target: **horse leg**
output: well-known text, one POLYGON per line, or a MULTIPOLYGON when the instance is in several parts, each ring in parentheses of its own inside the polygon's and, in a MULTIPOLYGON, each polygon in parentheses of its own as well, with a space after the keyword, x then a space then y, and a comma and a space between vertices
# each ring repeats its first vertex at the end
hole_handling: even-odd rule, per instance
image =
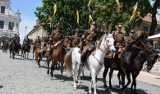
POLYGON ((117 76, 119 83, 119 87, 122 83, 122 80, 120 79, 121 73, 119 70, 117 76))
POLYGON ((136 87, 136 79, 139 74, 139 72, 132 72, 132 79, 133 79, 131 87, 131 93, 133 93, 133 85, 134 87, 134 94, 137 94, 136 87))
POLYGON ((126 72, 128 82, 127 83, 124 87, 124 89, 128 87, 127 86, 131 83, 130 72, 126 72))
POLYGON ((51 77, 53 77, 54 65, 52 62, 51 68, 51 72, 50 73, 51 77))
POLYGON ((61 61, 60 65, 61 67, 61 76, 63 76, 63 72, 64 68, 63 63, 65 61, 61 61))
POLYGON ((77 65, 78 71, 78 86, 77 84, 78 88, 80 85, 81 79, 80 81, 81 77, 80 79, 81 71, 82 67, 81 69, 82 65, 81 66, 80 61, 77 65))
POLYGON ((125 88, 124 89, 125 81, 125 70, 124 69, 120 69, 121 73, 122 73, 121 77, 122 81, 122 92, 125 88))
POLYGON ((72 62, 72 68, 73 80, 73 85, 74 89, 77 89, 76 82, 76 65, 78 65, 74 62, 72 62))
MULTIPOLYGON (((97 89, 96 82, 96 71, 93 69, 91 73, 92 74, 92 78, 94 89, 94 93, 92 94, 97 94, 96 87, 97 89)), ((90 89, 91 91, 91 86, 90 89)))
POLYGON ((48 67, 47 74, 49 74, 49 67, 50 61, 51 60, 47 59, 47 65, 48 67))
POLYGON ((106 78, 108 71, 109 68, 105 65, 105 68, 103 74, 103 78, 104 88, 108 87, 107 86, 106 82, 106 78))
POLYGON ((111 68, 110 67, 109 78, 109 87, 112 88, 111 79, 112 79, 112 75, 114 70, 111 68))

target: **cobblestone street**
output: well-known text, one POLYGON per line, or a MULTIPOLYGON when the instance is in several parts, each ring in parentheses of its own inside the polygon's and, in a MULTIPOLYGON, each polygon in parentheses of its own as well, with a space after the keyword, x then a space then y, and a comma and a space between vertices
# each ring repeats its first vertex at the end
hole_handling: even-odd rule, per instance
MULTIPOLYGON (((88 92, 89 81, 90 79, 88 70, 85 70, 85 78, 82 78, 81 82, 81 86, 80 89, 74 90, 72 84, 72 78, 67 76, 62 77, 59 70, 54 71, 54 76, 52 80, 50 76, 50 75, 47 74, 47 69, 45 68, 46 64, 43 62, 41 62, 42 68, 39 68, 35 61, 31 59, 28 60, 27 59, 23 59, 19 56, 16 56, 14 60, 10 58, 9 57, 9 53, 2 53, 0 50, 0 73, 0 86, 1 84, 0 90, 0 94, 87 94, 88 92), (66 79, 65 82, 61 81, 63 80, 64 77, 66 79)), ((97 90, 98 94, 119 94, 121 90, 117 87, 118 83, 117 77, 115 76, 113 77, 112 82, 113 86, 114 86, 112 90, 106 90, 103 88, 102 77, 102 72, 101 72, 98 77, 99 78, 97 82, 98 89, 97 90)), ((143 83, 145 82, 139 82, 138 80, 137 87, 138 94, 160 94, 159 92, 160 86, 160 82, 158 87, 158 85, 143 83)), ((127 94, 130 92, 130 88, 125 90, 126 94, 127 94)), ((32 56, 32 54, 30 52, 30 59, 32 56)), ((141 80, 146 79, 148 78, 144 78, 141 80)))

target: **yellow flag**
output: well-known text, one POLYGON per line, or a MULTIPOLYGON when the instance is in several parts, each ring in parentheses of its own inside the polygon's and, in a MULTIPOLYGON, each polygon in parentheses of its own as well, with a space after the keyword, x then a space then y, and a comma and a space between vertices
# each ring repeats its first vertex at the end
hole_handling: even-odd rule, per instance
POLYGON ((93 0, 89 0, 88 3, 88 7, 89 7, 91 3, 93 0))
POLYGON ((138 2, 137 2, 134 7, 134 9, 132 13, 132 17, 131 15, 130 20, 131 21, 135 18, 137 10, 138 4, 138 2))
POLYGON ((48 21, 49 21, 48 25, 49 24, 51 28, 52 23, 52 19, 49 15, 48 21))
POLYGON ((77 18, 77 23, 79 26, 79 12, 78 11, 76 12, 77 18))
POLYGON ((54 4, 53 11, 54 9, 54 16, 56 14, 57 8, 57 4, 54 4))
POLYGON ((117 12, 120 12, 120 8, 121 8, 119 0, 116 0, 117 6, 117 12))
POLYGON ((52 19, 49 15, 48 21, 51 22, 52 20, 52 19))
POLYGON ((93 22, 93 19, 90 13, 89 16, 89 24, 92 20, 93 22))

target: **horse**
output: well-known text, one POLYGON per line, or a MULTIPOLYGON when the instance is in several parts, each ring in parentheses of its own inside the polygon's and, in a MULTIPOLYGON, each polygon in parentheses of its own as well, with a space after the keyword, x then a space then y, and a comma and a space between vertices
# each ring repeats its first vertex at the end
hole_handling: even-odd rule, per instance
POLYGON ((119 58, 115 58, 112 56, 110 57, 106 57, 105 60, 104 66, 103 77, 103 81, 105 89, 107 86, 106 81, 106 77, 109 69, 110 69, 109 74, 109 87, 112 88, 111 80, 113 72, 115 71, 113 70, 117 70, 118 71, 117 78, 118 76, 119 85, 120 87, 121 83, 121 77, 120 79, 121 74, 121 70, 120 72, 121 69, 119 65, 115 66, 112 65, 116 63, 114 62, 118 62, 116 64, 121 62, 121 59, 119 58))
POLYGON ((51 60, 51 44, 47 43, 46 45, 45 54, 47 65, 51 60))
POLYGON ((8 42, 4 41, 2 46, 2 50, 3 52, 7 52, 8 48, 9 47, 8 42))
POLYGON ((19 51, 20 48, 21 50, 21 47, 19 43, 18 42, 19 40, 18 39, 14 39, 10 44, 9 49, 10 53, 10 57, 14 58, 16 53, 20 52, 19 51))
MULTIPOLYGON (((58 60, 60 63, 61 71, 61 75, 63 75, 63 69, 64 59, 66 52, 66 48, 70 47, 70 41, 68 37, 63 37, 65 38, 62 38, 60 42, 59 42, 57 46, 56 44, 56 48, 55 46, 52 52, 52 57, 51 55, 52 59, 51 69, 50 74, 52 78, 53 76, 54 67, 56 64, 58 60)), ((49 62, 46 63, 48 63, 48 67, 47 74, 49 74, 49 62)))
MULTIPOLYGON (((148 65, 151 64, 153 65, 153 63, 152 62, 154 62, 155 63, 155 60, 152 59, 156 59, 156 55, 153 55, 153 52, 149 50, 151 49, 152 46, 151 45, 147 39, 147 35, 146 34, 142 34, 140 37, 137 38, 136 40, 130 43, 130 44, 126 47, 125 51, 124 50, 121 57, 121 68, 122 68, 123 72, 122 72, 122 92, 130 84, 131 81, 131 79, 130 79, 130 74, 132 74, 132 80, 133 80, 132 85, 131 85, 131 93, 133 93, 133 86, 134 86, 134 94, 137 94, 137 92, 136 92, 136 78, 139 75, 139 73, 143 67, 144 62, 147 60, 148 61, 148 65), (127 84, 124 86, 124 83, 125 83, 125 73, 127 76, 128 81, 127 84), (147 60, 147 58, 149 58, 154 56, 155 58, 151 59, 151 60, 147 60), (152 53, 151 52, 152 52, 152 53), (152 60, 153 60, 153 61, 152 60)), ((150 68, 147 68, 150 69, 150 68)), ((158 57, 157 57, 158 58, 158 57)))
POLYGON ((104 62, 105 54, 109 52, 115 52, 116 50, 114 46, 114 39, 112 34, 107 34, 109 35, 104 34, 102 38, 101 37, 99 44, 98 42, 98 47, 96 47, 95 51, 94 51, 87 57, 87 61, 85 62, 84 62, 87 68, 90 70, 91 74, 91 79, 92 77, 89 88, 89 93, 93 92, 91 90, 92 84, 94 85, 94 94, 97 94, 96 87, 96 78, 98 75, 103 66, 104 62))
POLYGON ((67 68, 69 69, 70 73, 72 73, 73 77, 73 85, 74 89, 77 89, 78 86, 80 86, 80 73, 82 69, 81 70, 82 66, 81 68, 82 65, 81 60, 81 53, 79 53, 80 49, 81 48, 75 47, 74 47, 70 49, 70 52, 69 50, 64 59, 64 62, 67 68), (78 82, 76 85, 76 81, 78 77, 78 82))
POLYGON ((23 43, 21 47, 21 54, 23 58, 28 58, 28 57, 30 50, 30 43, 24 43, 26 44, 23 43), (26 55, 27 52, 27 57, 26 55))

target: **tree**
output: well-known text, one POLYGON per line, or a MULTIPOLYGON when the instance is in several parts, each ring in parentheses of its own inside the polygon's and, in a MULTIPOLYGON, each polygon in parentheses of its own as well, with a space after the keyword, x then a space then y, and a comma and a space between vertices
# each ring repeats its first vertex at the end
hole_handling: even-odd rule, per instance
POLYGON ((130 18, 134 9, 134 7, 138 1, 137 11, 136 9, 136 11, 140 13, 142 17, 146 16, 150 11, 150 2, 147 0, 119 0, 119 3, 121 7, 119 13, 117 9, 118 5, 119 4, 115 1, 117 0, 94 0, 94 2, 97 6, 95 11, 96 17, 98 22, 106 22, 108 25, 110 31, 114 30, 116 24, 118 23, 122 23, 125 28, 126 31, 130 31, 131 28, 134 28, 134 26, 137 26, 141 24, 142 20, 142 19, 139 18, 138 15, 136 16, 135 17, 131 22, 130 19, 130 18), (105 9, 101 8, 103 7, 107 7, 105 9))
POLYGON ((151 9, 152 19, 151 27, 150 28, 149 35, 153 35, 155 31, 157 24, 156 13, 157 15, 157 10, 160 5, 160 0, 151 0, 155 2, 154 3, 151 9))
POLYGON ((72 31, 75 30, 77 28, 81 29, 88 28, 88 17, 89 13, 87 3, 88 5, 88 1, 86 0, 43 0, 43 6, 41 7, 37 7, 36 11, 35 13, 38 18, 43 24, 44 29, 50 32, 54 29, 54 25, 57 23, 60 23, 62 27, 62 33, 65 34, 71 34, 75 33, 72 31), (54 4, 57 4, 57 11, 55 15, 53 15, 53 8, 54 4), (79 16, 79 26, 76 22, 77 20, 77 16, 76 14, 78 10, 79 16), (50 16, 52 19, 52 26, 49 25, 50 21, 48 19, 50 16))

